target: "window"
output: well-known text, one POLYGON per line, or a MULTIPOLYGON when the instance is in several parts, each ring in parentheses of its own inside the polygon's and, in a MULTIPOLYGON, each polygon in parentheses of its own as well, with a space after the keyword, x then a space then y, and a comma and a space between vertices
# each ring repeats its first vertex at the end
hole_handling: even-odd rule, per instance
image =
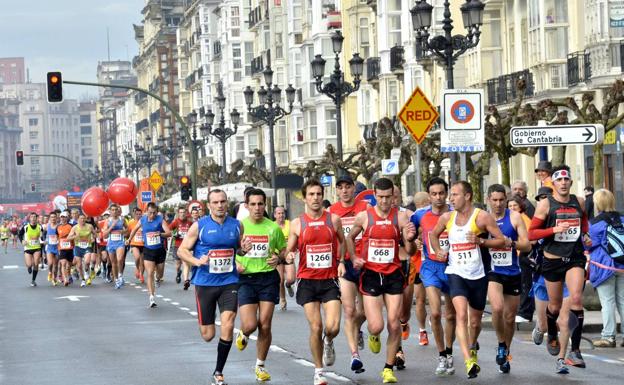
POLYGON ((233 63, 232 63, 234 71, 233 72, 234 77, 234 81, 241 81, 242 79, 242 73, 241 48, 240 44, 236 43, 238 44, 232 44, 232 51, 233 63))
POLYGON ((81 145, 84 146, 91 146, 92 144, 91 137, 82 137, 81 140, 81 145))
POLYGON ((401 11, 401 4, 402 0, 388 0, 388 11, 401 11))
POLYGON ((298 51, 296 51, 293 56, 294 82, 294 87, 298 90, 301 86, 302 67, 301 64, 301 53, 298 51))
POLYGON ((283 59, 283 29, 281 17, 276 20, 275 27, 275 58, 278 59, 283 59))
POLYGON ((312 110, 307 112, 307 122, 305 131, 306 131, 305 139, 306 143, 304 151, 304 156, 319 156, 318 150, 317 131, 317 123, 316 110, 312 110))
POLYGON ((236 159, 244 159, 245 155, 245 140, 244 136, 237 136, 236 138, 235 145, 236 159))
POLYGON ((567 23, 568 19, 568 11, 567 4, 568 0, 546 0, 544 6, 546 15, 545 20, 546 24, 561 23, 567 23))
POLYGON ((248 144, 248 152, 250 155, 252 151, 258 148, 258 136, 257 132, 251 132, 247 134, 248 144))
POLYGON ((389 38, 388 42, 390 47, 399 46, 401 45, 401 17, 400 13, 395 15, 388 15, 388 22, 389 28, 388 30, 389 34, 389 38))
POLYGON ((30 162, 31 166, 39 166, 40 162, 40 158, 38 157, 30 157, 30 162))
POLYGON ((297 116, 295 119, 295 132, 296 130, 295 141, 298 142, 302 142, 304 141, 303 120, 303 116, 297 116))
POLYGON ((253 60, 254 56, 253 46, 253 42, 245 42, 244 45, 245 53, 244 51, 245 59, 245 76, 251 76, 251 61, 253 60))
POLYGON ((567 86, 566 71, 566 64, 558 64, 556 65, 550 65, 551 88, 562 88, 567 86))
POLYGON ((92 131, 92 127, 90 126, 82 126, 81 129, 81 135, 91 135, 92 131))
POLYGON ((238 6, 232 6, 231 9, 231 32, 233 37, 237 37, 240 36, 240 10, 238 6))
POLYGON ((567 27, 558 27, 556 28, 548 28, 545 30, 546 50, 546 60, 561 59, 566 59, 568 51, 567 27))
POLYGON ((39 152, 39 144, 31 144, 30 147, 30 151, 33 152, 39 152))
POLYGON ((288 148, 288 137, 287 132, 286 121, 281 119, 278 123, 277 132, 277 145, 276 147, 280 150, 287 150, 288 148))
POLYGON ((389 116, 395 116, 398 111, 398 86, 397 81, 390 81, 388 85, 388 108, 389 116))
POLYGON ((329 108, 325 110, 326 132, 327 136, 336 136, 337 134, 337 122, 336 109, 329 109, 329 108))
POLYGON ((292 31, 295 32, 301 32, 302 30, 302 1, 300 0, 293 0, 292 2, 291 0, 292 8, 292 31))
POLYGON ((36 131, 30 131, 29 134, 30 139, 37 139, 38 137, 38 132, 36 131))
POLYGON ((80 123, 82 124, 86 123, 90 123, 91 121, 91 116, 89 115, 81 115, 80 118, 80 123))
POLYGON ((30 118, 29 121, 29 126, 34 126, 38 125, 38 119, 36 118, 30 118))
POLYGON ((363 17, 359 19, 359 44, 361 57, 366 58, 370 57, 370 50, 369 29, 369 25, 368 18, 363 17))

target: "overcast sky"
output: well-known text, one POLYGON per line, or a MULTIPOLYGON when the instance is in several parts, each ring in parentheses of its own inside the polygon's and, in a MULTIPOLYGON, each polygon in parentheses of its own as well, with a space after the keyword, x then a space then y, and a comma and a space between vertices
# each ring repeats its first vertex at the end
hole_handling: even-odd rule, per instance
MULTIPOLYGON (((44 82, 47 70, 62 70, 64 79, 72 80, 95 81, 98 61, 107 60, 107 27, 109 27, 111 60, 131 60, 138 50, 134 35, 132 24, 140 24, 142 17, 141 12, 146 0, 0 0, 0 57, 24 57, 26 65, 30 72, 30 77, 33 82, 44 82)), ((97 89, 85 87, 67 86, 67 96, 77 98, 87 93, 93 95, 97 94, 97 89)))

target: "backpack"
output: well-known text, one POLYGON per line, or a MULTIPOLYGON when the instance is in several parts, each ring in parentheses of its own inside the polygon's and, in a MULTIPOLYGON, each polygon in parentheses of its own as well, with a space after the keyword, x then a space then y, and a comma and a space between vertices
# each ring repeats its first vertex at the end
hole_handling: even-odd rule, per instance
POLYGON ((607 240, 607 251, 615 263, 616 262, 624 265, 624 224, 622 224, 619 214, 616 215, 612 216, 605 215, 604 219, 607 224, 606 232, 607 240))

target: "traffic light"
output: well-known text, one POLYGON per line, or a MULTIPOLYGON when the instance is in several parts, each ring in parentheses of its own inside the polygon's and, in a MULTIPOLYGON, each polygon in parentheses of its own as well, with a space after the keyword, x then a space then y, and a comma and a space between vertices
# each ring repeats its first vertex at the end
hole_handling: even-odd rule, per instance
POLYGON ((47 72, 47 96, 48 102, 53 103, 58 103, 63 101, 62 82, 62 77, 61 72, 47 72))
POLYGON ((18 166, 20 166, 24 165, 24 155, 23 151, 19 150, 17 151, 16 152, 16 161, 18 166))
POLYGON ((185 201, 191 200, 190 199, 192 195, 192 184, 190 178, 187 176, 182 176, 180 179, 181 191, 180 189, 181 195, 181 199, 185 201))
POLYGON ((31 183, 31 192, 35 192, 36 190, 36 185, 35 183, 31 183))

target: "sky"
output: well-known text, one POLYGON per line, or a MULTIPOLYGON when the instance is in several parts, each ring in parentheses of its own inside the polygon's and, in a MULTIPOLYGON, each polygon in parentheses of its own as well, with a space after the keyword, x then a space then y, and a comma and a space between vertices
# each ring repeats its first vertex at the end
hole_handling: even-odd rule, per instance
MULTIPOLYGON (((107 60, 107 27, 110 35, 110 60, 131 60, 138 52, 132 24, 140 24, 142 19, 141 11, 146 0, 0 0, 0 57, 24 57, 26 66, 30 73, 30 79, 34 82, 43 82, 47 71, 58 70, 62 71, 64 80, 95 81, 98 61, 107 60)), ((92 87, 66 86, 67 97, 74 98, 97 94, 97 90, 92 87)))

